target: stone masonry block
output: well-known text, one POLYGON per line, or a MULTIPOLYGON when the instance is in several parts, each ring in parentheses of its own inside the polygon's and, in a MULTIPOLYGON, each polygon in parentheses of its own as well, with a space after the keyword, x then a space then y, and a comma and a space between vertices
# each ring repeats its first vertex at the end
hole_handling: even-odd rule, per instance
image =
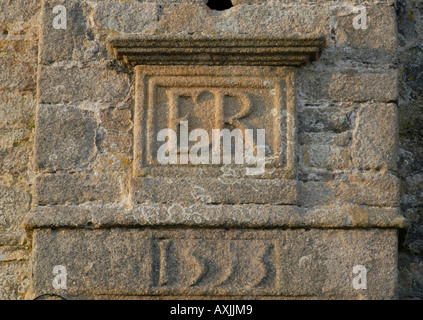
POLYGON ((299 90, 299 95, 304 102, 313 104, 323 102, 339 102, 343 101, 354 102, 364 102, 372 100, 387 102, 397 101, 398 97, 398 82, 397 73, 394 71, 382 72, 359 72, 352 70, 328 70, 324 72, 304 70, 299 72, 298 78, 299 90))
POLYGON ((327 36, 328 41, 331 41, 329 36, 330 30, 330 13, 328 9, 322 6, 306 7, 284 7, 276 2, 266 5, 262 5, 256 4, 235 6, 229 10, 221 11, 210 10, 207 6, 189 2, 178 3, 174 2, 165 6, 159 22, 159 33, 181 33, 188 34, 192 33, 207 34, 247 34, 254 29, 256 34, 270 34, 319 33, 327 36))
POLYGON ((31 199, 30 195, 27 191, 14 188, 4 188, 0 187, 0 230, 11 229, 17 229, 21 224, 25 216, 29 212, 31 199))
POLYGON ((34 194, 35 203, 42 205, 73 204, 77 204, 92 201, 99 201, 114 202, 121 199, 121 184, 119 176, 111 173, 109 174, 101 174, 97 175, 85 174, 56 174, 40 175, 36 178, 34 194))
POLYGON ((338 73, 331 76, 329 83, 328 93, 331 100, 338 101, 351 101, 360 102, 374 100, 389 102, 396 101, 398 98, 398 81, 396 72, 376 73, 356 73, 338 73))
POLYGON ((353 136, 352 156, 354 165, 358 168, 363 169, 371 169, 386 168, 391 170, 395 170, 397 165, 398 149, 398 125, 397 106, 394 104, 366 104, 358 112, 357 126, 353 136))
POLYGON ((29 19, 36 14, 40 7, 40 2, 42 1, 36 0, 3 0, 0 4, 0 22, 11 23, 19 21, 25 21, 29 19))
POLYGON ((226 178, 218 179, 197 177, 180 179, 170 178, 165 179, 153 178, 135 178, 132 182, 132 197, 135 202, 140 203, 150 201, 160 203, 207 203, 211 204, 218 203, 227 203, 231 204, 246 203, 296 204, 297 199, 297 183, 293 180, 255 179, 234 179, 226 178))
POLYGON ((121 98, 127 96, 130 90, 130 80, 128 75, 123 73, 119 73, 114 70, 110 69, 104 64, 99 64, 85 68, 74 66, 69 68, 46 66, 41 67, 39 81, 39 99, 41 103, 52 104, 56 104, 70 102, 80 102, 86 100, 100 102, 120 102, 121 98))
POLYGON ((228 297, 241 296, 260 298, 318 298, 395 299, 397 231, 391 229, 345 230, 245 230, 187 230, 112 229, 104 230, 35 230, 34 245, 33 282, 35 295, 54 293, 70 298, 74 296, 94 297, 104 295, 146 296, 151 298, 159 295, 182 297, 228 297), (368 290, 354 290, 352 283, 354 275, 353 267, 357 265, 364 265, 368 271, 368 290), (52 271, 55 265, 65 266, 68 275, 66 291, 54 289, 52 285, 53 276, 52 271))
POLYGON ((0 90, 21 91, 26 91, 35 92, 36 84, 36 68, 35 64, 30 62, 7 58, 1 55, 0 56, 0 90))
POLYGON ((353 6, 347 8, 349 12, 345 12, 340 16, 337 19, 335 26, 336 41, 337 45, 355 48, 361 48, 382 49, 388 52, 396 50, 397 40, 396 29, 397 31, 395 9, 393 6, 379 5, 365 5, 367 16, 367 24, 365 29, 356 29, 353 24, 353 20, 358 16, 360 12, 354 13, 352 10, 353 6))
POLYGON ((158 29, 159 11, 159 6, 155 3, 134 2, 130 3, 120 1, 110 2, 105 2, 99 1, 91 4, 92 8, 92 16, 94 27, 103 30, 124 33, 132 33, 153 32, 158 29))
POLYGON ((32 119, 35 112, 36 106, 36 102, 32 95, 28 96, 14 92, 4 91, 0 91, 0 126, 8 125, 12 125, 15 123, 25 123, 29 124, 33 121, 32 119))
POLYGON ((86 111, 84 111, 72 106, 58 105, 39 105, 37 115, 35 153, 35 163, 39 169, 53 171, 66 169, 70 169, 87 164, 94 156, 96 152, 96 144, 95 146, 97 122, 94 115, 86 111))
POLYGON ((336 194, 339 200, 348 203, 363 205, 386 207, 395 207, 399 206, 400 196, 400 192, 399 179, 391 173, 382 173, 365 172, 361 173, 350 174, 340 181, 339 185, 336 190, 336 194))
POLYGON ((40 64, 50 64, 61 61, 69 61, 73 60, 75 52, 84 48, 84 42, 87 38, 87 26, 88 12, 87 7, 82 0, 47 0, 43 2, 40 43, 40 64), (66 9, 66 29, 56 29, 53 25, 53 21, 59 13, 54 13, 54 8, 59 5, 63 5, 66 9))

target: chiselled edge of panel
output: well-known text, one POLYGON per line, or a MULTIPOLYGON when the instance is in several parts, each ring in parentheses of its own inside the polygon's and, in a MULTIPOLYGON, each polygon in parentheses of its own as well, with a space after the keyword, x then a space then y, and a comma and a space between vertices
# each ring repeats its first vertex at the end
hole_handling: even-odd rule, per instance
POLYGON ((25 219, 25 228, 29 230, 47 228, 104 228, 127 227, 133 228, 174 226, 224 228, 247 228, 251 229, 264 228, 317 228, 322 229, 345 228, 390 228, 407 229, 408 225, 399 208, 393 207, 373 207, 354 205, 335 205, 313 208, 306 208, 295 206, 263 205, 212 205, 196 204, 190 205, 149 203, 151 204, 141 204, 128 207, 117 205, 99 205, 90 204, 75 206, 43 206, 35 207, 25 219))
POLYGON ((325 45, 325 39, 319 35, 308 35, 280 37, 266 35, 253 37, 238 35, 234 37, 224 36, 174 36, 152 35, 148 36, 133 34, 131 35, 119 35, 109 36, 107 40, 107 50, 117 58, 132 66, 141 65, 234 65, 257 66, 292 66, 297 67, 305 65, 318 59, 325 45))

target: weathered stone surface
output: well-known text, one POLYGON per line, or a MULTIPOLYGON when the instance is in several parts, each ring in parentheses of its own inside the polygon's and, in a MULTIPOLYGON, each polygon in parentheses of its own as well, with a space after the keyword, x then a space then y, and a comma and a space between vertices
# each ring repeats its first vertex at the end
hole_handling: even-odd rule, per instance
POLYGON ((398 131, 397 106, 393 104, 369 104, 364 106, 359 110, 358 115, 357 126, 355 130, 353 138, 352 155, 354 166, 361 169, 375 169, 386 168, 390 170, 395 170, 397 165, 398 155, 398 131))
POLYGON ((326 132, 331 131, 337 133, 343 132, 347 130, 351 129, 352 125, 353 114, 353 110, 343 107, 333 106, 333 105, 328 107, 308 108, 304 108, 303 112, 299 113, 299 126, 301 129, 301 131, 310 132, 326 132))
POLYGON ((66 230, 58 231, 44 230, 34 231, 34 247, 33 282, 35 295, 56 293, 66 297, 81 296, 88 298, 106 294, 123 295, 145 295, 202 296, 206 295, 229 296, 243 295, 287 297, 306 297, 395 299, 396 275, 396 254, 397 238, 395 230, 293 230, 253 231, 193 230, 165 231, 112 229, 108 230, 66 230), (368 271, 368 290, 355 290, 352 285, 354 265, 364 265, 368 271), (52 283, 54 276, 52 272, 55 265, 65 266, 68 276, 66 291, 53 289, 52 283))
POLYGON ((32 156, 32 143, 33 143, 31 131, 19 129, 10 129, 11 132, 6 135, 8 136, 2 137, 6 140, 1 139, 3 145, 1 150, 0 148, 0 169, 2 173, 0 180, 0 184, 10 188, 14 182, 21 182, 25 186, 29 181, 31 173, 30 169, 32 156))
POLYGON ((150 201, 158 203, 207 203, 211 204, 216 203, 234 204, 243 203, 293 204, 297 203, 297 183, 293 180, 265 179, 240 179, 222 178, 218 179, 210 178, 202 178, 182 178, 178 179, 166 178, 137 178, 132 180, 131 191, 131 195, 134 202, 141 203, 150 201))
POLYGON ((349 147, 352 139, 352 133, 349 129, 349 131, 345 131, 340 133, 326 132, 299 132, 299 143, 302 145, 317 145, 315 146, 324 145, 328 145, 334 147, 334 148, 339 147, 349 147))
POLYGON ((104 151, 107 152, 116 154, 117 153, 124 153, 131 157, 129 161, 133 160, 132 159, 132 154, 130 154, 130 153, 132 149, 132 135, 126 134, 128 135, 118 134, 108 133, 103 140, 101 146, 104 151))
POLYGON ((35 207, 25 221, 25 227, 29 229, 46 228, 84 228, 88 226, 92 228, 109 228, 115 226, 130 228, 136 228, 150 226, 171 227, 175 226, 221 228, 330 228, 392 228, 407 229, 407 223, 398 208, 385 208, 353 205, 349 204, 327 206, 328 200, 321 206, 306 208, 307 202, 301 206, 261 205, 254 204, 234 205, 182 204, 175 203, 169 204, 150 203, 135 205, 131 207, 126 207, 122 204, 104 204, 88 203, 77 206, 41 206, 35 207))
POLYGON ((354 101, 359 102, 371 100, 385 101, 388 102, 396 101, 398 97, 397 80, 397 72, 389 72, 380 74, 376 73, 354 74, 355 73, 349 74, 345 73, 341 74, 335 74, 331 76, 328 92, 330 98, 335 101, 354 101))
POLYGON ((18 250, 12 246, 0 246, 0 300, 21 300, 28 299, 28 293, 30 290, 31 281, 30 272, 30 258, 28 250, 18 250))
POLYGON ((36 71, 33 63, 11 59, 0 56, 0 89, 14 90, 23 91, 34 91, 36 87, 36 71))
POLYGON ((421 1, 413 0, 397 0, 398 8, 397 12, 399 48, 399 54, 400 83, 399 115, 400 147, 398 166, 398 170, 401 181, 402 193, 401 206, 405 215, 410 222, 410 227, 407 238, 399 253, 399 290, 401 299, 423 299, 423 255, 419 249, 423 234, 423 212, 422 208, 423 200, 421 181, 423 170, 423 90, 422 86, 423 54, 423 49, 420 45, 423 39, 423 5, 421 1))
POLYGON ((32 160, 34 117, 36 106, 37 68, 39 16, 42 1, 30 0, 5 0, 0 2, 0 300, 20 300, 25 299, 30 288, 30 252, 25 231, 22 227, 22 223, 31 206, 32 160))
POLYGON ((346 148, 335 147, 331 145, 314 145, 312 146, 304 146, 302 149, 303 164, 308 167, 321 168, 331 170, 338 170, 347 169, 350 164, 350 151, 346 148))
POLYGON ((398 207, 400 199, 400 189, 398 177, 390 173, 384 173, 364 172, 362 173, 354 173, 341 175, 336 179, 331 179, 327 181, 305 181, 300 185, 299 194, 300 203, 304 206, 308 207, 319 206, 329 203, 351 204, 381 207, 398 207))
POLYGON ((115 71, 107 68, 104 63, 88 68, 82 68, 78 66, 71 65, 69 69, 55 66, 45 66, 41 67, 39 82, 39 99, 41 103, 47 104, 76 103, 84 101, 105 102, 118 102, 122 97, 126 97, 130 90, 130 81, 127 74, 119 74, 115 71))
POLYGON ((100 111, 100 118, 101 126, 108 131, 112 132, 121 133, 128 132, 132 127, 132 112, 128 109, 109 108, 100 111))
POLYGON ((122 137, 119 137, 117 143, 119 144, 113 144, 109 146, 102 144, 103 150, 111 151, 111 153, 106 152, 104 153, 98 154, 96 158, 90 166, 94 172, 98 173, 107 172, 111 172, 115 173, 122 172, 126 172, 130 173, 132 170, 132 153, 119 153, 125 151, 126 151, 126 147, 121 143, 125 143, 126 139, 122 140, 122 137), (118 152, 113 152, 117 149, 119 149, 118 152))
POLYGON ((260 5, 237 6, 230 10, 223 13, 224 18, 230 15, 234 16, 229 26, 235 26, 237 32, 247 34, 251 33, 252 27, 255 31, 252 33, 263 34, 278 34, 291 33, 302 34, 313 33, 325 36, 327 46, 333 46, 329 33, 331 29, 330 23, 331 17, 330 11, 328 6, 304 6, 300 8, 295 6, 285 6, 277 1, 269 3, 263 3, 260 5))
POLYGON ((40 64, 51 64, 55 62, 66 61, 70 61, 74 59, 76 52, 84 48, 85 44, 87 28, 87 9, 83 1, 74 0, 66 1, 66 5, 63 0, 49 0, 43 2, 42 26, 40 40, 40 64), (66 29, 56 29, 53 25, 53 21, 60 12, 54 12, 54 8, 59 5, 65 5, 66 11, 66 29))
POLYGON ((40 1, 34 0, 4 0, 0 5, 0 20, 4 23, 11 23, 19 21, 24 21, 28 20, 37 13, 40 8, 40 1))
POLYGON ((65 174, 44 174, 37 176, 35 184, 34 197, 34 202, 41 205, 58 204, 76 204, 91 201, 99 201, 114 202, 121 199, 121 186, 119 176, 114 174, 94 175, 78 173, 72 174, 63 173, 65 174))
MULTIPOLYGON (((222 11, 210 10, 204 0, 93 1, 89 0, 3 0, 0 5, 0 253, 2 264, 0 275, 0 298, 24 298, 29 284, 28 260, 21 251, 27 241, 19 225, 33 197, 33 209, 26 224, 29 229, 107 228, 114 230, 94 230, 99 233, 114 233, 116 227, 132 228, 117 237, 117 247, 126 242, 126 232, 136 239, 145 227, 169 227, 177 233, 185 233, 186 228, 303 228, 319 234, 313 264, 309 269, 307 254, 302 258, 305 229, 298 230, 298 239, 291 235, 292 230, 283 231, 293 260, 287 259, 287 273, 281 275, 285 296, 297 298, 302 292, 315 297, 357 298, 392 297, 393 286, 378 286, 379 293, 360 295, 329 284, 331 280, 319 261, 324 261, 328 247, 333 248, 337 259, 348 261, 367 254, 358 237, 367 232, 388 232, 390 239, 396 239, 395 230, 408 225, 401 216, 403 212, 412 225, 404 246, 399 248, 401 298, 421 297, 422 179, 421 113, 422 97, 421 65, 422 4, 415 0, 363 0, 368 14, 368 30, 356 30, 353 26, 355 0, 335 1, 311 0, 233 0, 234 8, 222 11), (125 39, 140 37, 229 39, 255 37, 266 39, 291 35, 302 37, 312 34, 326 43, 318 60, 295 71, 296 79, 282 89, 291 89, 292 107, 281 120, 291 132, 282 132, 281 137, 289 136, 286 144, 279 144, 281 150, 288 150, 290 169, 272 176, 273 166, 266 167, 265 179, 245 180, 245 172, 226 167, 210 168, 156 166, 145 170, 144 134, 153 131, 141 121, 145 115, 140 107, 140 75, 106 51, 107 36, 119 37, 125 34, 125 39), (56 30, 51 26, 55 15, 53 6, 64 4, 68 14, 68 30, 56 30), (43 127, 34 121, 36 88, 43 127), (335 234, 342 228, 355 235, 347 240, 335 234), (49 159, 51 149, 59 150, 59 159, 49 159), (62 106, 67 112, 59 116, 54 110, 62 106), (69 143, 76 137, 78 142, 69 150, 69 143), (397 151, 397 130, 401 147, 397 151), (305 268, 292 269, 300 262, 305 268), (35 123, 37 134, 32 136, 35 123), (53 174, 41 175, 44 170, 53 174)), ((232 237, 232 230, 212 240, 202 236, 211 230, 200 230, 196 240, 181 241, 163 229, 163 241, 169 243, 169 252, 176 255, 189 249, 219 264, 232 262, 210 253, 209 249, 217 248, 226 253, 224 236, 232 237), (212 244, 205 246, 199 244, 204 237, 212 244)), ((251 251, 262 252, 261 244, 282 239, 276 232, 267 238, 231 243, 233 251, 247 259, 239 265, 252 271, 241 273, 246 277, 259 270, 256 263, 247 261, 251 251)), ((274 113, 269 102, 275 82, 264 84, 252 105, 263 113, 262 120, 252 123, 253 116, 242 123, 255 128, 273 128, 265 115, 274 113)), ((93 288, 108 291, 105 297, 126 296, 125 287, 137 294, 136 284, 129 284, 118 275, 114 280, 101 279, 93 288)), ((257 69, 240 67, 238 72, 249 85, 277 71, 271 68, 259 73, 257 69)), ((194 57, 191 64, 214 60, 201 54, 216 48, 210 40, 207 45, 183 49, 194 57)), ((240 87, 232 66, 209 72, 207 81, 227 71, 228 81, 217 88, 226 90, 231 82, 240 87)), ((396 254, 396 241, 376 243, 377 235, 370 252, 396 254)), ((78 242, 90 230, 63 231, 64 246, 78 242)), ((147 296, 161 293, 185 298, 194 293, 191 286, 181 294, 175 286, 172 291, 146 291, 147 296)), ((163 98, 151 108, 164 116, 158 124, 166 123, 168 101, 163 98)), ((239 298, 245 288, 236 286, 246 278, 237 278, 234 286, 229 286, 230 297, 239 298)), ((171 47, 153 48, 155 56, 140 61, 153 61, 161 53, 176 57, 171 47)), ((200 127, 205 127, 201 119, 213 118, 212 113, 201 107, 202 117, 189 118, 200 127)), ((99 297, 99 293, 81 290, 72 292, 72 297, 99 297)), ((379 259, 375 263, 379 282, 387 260, 379 259)), ((194 74, 177 73, 179 84, 190 82, 194 74)), ((96 236, 86 236, 87 246, 100 247, 96 236)), ((107 251, 104 256, 117 265, 116 270, 126 270, 107 251)), ((231 99, 229 111, 237 111, 241 100, 231 99)), ((36 244, 46 256, 50 240, 36 244)), ((251 63, 226 53, 228 61, 251 63)), ((171 66, 156 71, 168 79, 171 66)), ((206 284, 198 289, 210 293, 217 292, 206 284)), ((200 267, 194 263, 183 282, 200 267)), ((175 90, 179 85, 170 84, 162 92, 175 90)), ((47 270, 45 279, 51 284, 52 271, 47 270)), ((114 237, 104 236, 105 243, 114 243, 114 237)), ((196 90, 189 89, 184 101, 196 90)), ((131 252, 139 252, 137 248, 129 246, 131 252)), ((70 260, 82 252, 65 257, 70 260)), ((139 259, 132 256, 122 262, 139 259)), ((113 270, 105 275, 114 277, 113 270)))
MULTIPOLYGON (((298 142, 301 147, 300 152, 300 162, 305 170, 318 169, 331 170, 348 170, 351 166, 351 150, 352 132, 356 118, 356 114, 357 104, 351 103, 341 103, 335 104, 319 104, 313 105, 305 104, 299 107, 298 113, 299 125, 298 142)), ((326 199, 326 194, 322 197, 326 199)))
POLYGON ((34 98, 30 94, 30 96, 21 95, 14 92, 0 91, 0 126, 12 125, 18 123, 25 123, 31 126, 35 112, 36 106, 36 102, 34 98))
POLYGON ((336 201, 336 182, 332 180, 328 181, 306 181, 301 184, 301 188, 299 193, 299 197, 301 205, 308 208, 316 206, 321 206, 336 201))
POLYGON ((72 106, 60 105, 39 105, 37 115, 36 130, 35 161, 38 169, 52 171, 67 169, 85 165, 93 158, 96 151, 96 133, 97 123, 95 117, 91 113, 84 111, 72 106))
POLYGON ((205 35, 222 34, 266 34, 270 35, 293 33, 301 34, 316 33, 327 36, 329 42, 331 42, 330 33, 331 27, 330 23, 331 17, 329 6, 304 6, 300 8, 293 6, 284 6, 278 1, 274 1, 267 3, 235 6, 229 10, 221 11, 210 10, 207 6, 187 2, 183 3, 172 3, 164 7, 159 23, 159 28, 158 33, 201 34, 205 35))

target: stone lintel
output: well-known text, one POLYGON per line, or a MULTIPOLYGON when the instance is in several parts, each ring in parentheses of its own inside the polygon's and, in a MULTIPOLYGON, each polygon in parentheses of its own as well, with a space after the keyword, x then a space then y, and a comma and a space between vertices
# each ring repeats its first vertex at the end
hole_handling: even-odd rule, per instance
POLYGON ((301 66, 318 59, 325 44, 325 39, 318 35, 292 36, 241 36, 165 36, 159 35, 155 36, 135 35, 117 35, 107 37, 107 49, 117 58, 132 66, 141 65, 233 65, 256 66, 301 66))
POLYGON ((47 294, 58 294, 67 299, 98 298, 105 296, 142 296, 149 297, 172 296, 224 297, 245 296, 308 299, 318 298, 347 299, 392 299, 396 298, 397 260, 397 229, 321 230, 317 229, 277 230, 170 229, 166 230, 114 228, 103 230, 52 230, 35 230, 33 240, 33 291, 36 296, 47 294), (67 290, 55 289, 52 284, 55 275, 51 272, 56 265, 66 266, 67 276, 67 290), (354 266, 363 266, 368 270, 366 291, 354 289, 354 266))
POLYGON ((364 228, 394 228, 403 229, 408 228, 399 208, 391 207, 376 207, 352 205, 333 205, 307 209, 296 206, 264 205, 253 204, 243 205, 166 204, 150 203, 128 207, 115 205, 90 204, 75 206, 39 206, 34 208, 26 218, 25 227, 30 230, 48 228, 109 228, 120 227, 133 228, 186 226, 184 227, 236 228, 249 228, 253 229, 264 228, 317 228, 321 229, 364 228))

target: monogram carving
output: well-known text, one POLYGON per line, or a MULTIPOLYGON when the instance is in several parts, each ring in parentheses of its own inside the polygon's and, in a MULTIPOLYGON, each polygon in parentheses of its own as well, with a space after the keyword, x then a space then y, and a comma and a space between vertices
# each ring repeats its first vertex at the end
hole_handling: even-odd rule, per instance
MULTIPOLYGON (((134 175, 175 176, 196 174, 200 171, 202 175, 217 176, 222 174, 221 167, 225 165, 236 171, 240 165, 246 165, 232 154, 233 160, 229 166, 227 162, 216 163, 210 160, 195 166, 187 161, 171 162, 168 168, 163 168, 163 163, 158 160, 158 152, 166 139, 168 144, 177 146, 178 157, 187 156, 193 146, 212 148, 214 130, 227 130, 231 132, 239 131, 245 144, 245 150, 249 146, 256 150, 260 144, 258 132, 262 131, 265 144, 263 148, 268 176, 289 178, 292 174, 295 144, 295 115, 293 86, 293 71, 285 68, 260 68, 238 67, 230 68, 208 67, 172 67, 164 68, 149 66, 136 66, 137 76, 136 109, 135 116, 135 158, 134 175), (188 134, 198 129, 207 133, 205 139, 200 141, 188 138, 188 134), (158 136, 162 130, 171 130, 177 134, 159 141, 158 136), (186 143, 182 142, 185 137, 186 143)), ((238 144, 234 143, 232 147, 234 151, 238 144)))
MULTIPOLYGON (((169 108, 168 127, 176 132, 180 131, 180 125, 184 125, 189 124, 190 127, 185 128, 188 133, 193 129, 200 128, 209 132, 209 145, 211 145, 212 139, 212 129, 222 129, 228 126, 240 129, 244 132, 248 129, 248 125, 241 122, 241 120, 248 117, 253 111, 253 103, 252 99, 248 93, 238 92, 235 90, 213 89, 184 90, 178 89, 169 89, 166 93, 168 97, 169 108), (239 111, 236 110, 234 115, 229 113, 234 111, 230 109, 236 109, 239 105, 239 111)), ((189 151, 178 149, 180 153, 189 151)), ((194 144, 191 140, 190 144, 194 144)))

